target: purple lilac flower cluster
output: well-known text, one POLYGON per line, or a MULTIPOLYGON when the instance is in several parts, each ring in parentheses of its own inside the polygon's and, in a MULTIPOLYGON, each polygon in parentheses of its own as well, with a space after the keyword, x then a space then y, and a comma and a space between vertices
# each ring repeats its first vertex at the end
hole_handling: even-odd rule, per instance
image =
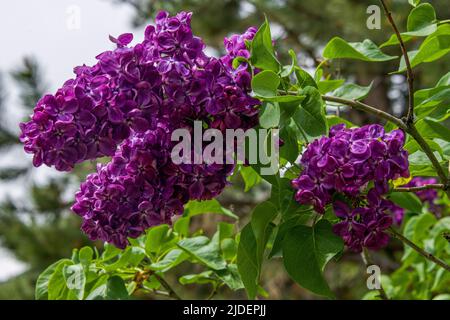
POLYGON ((366 198, 352 209, 346 203, 338 200, 333 203, 333 208, 336 215, 341 221, 333 226, 333 231, 342 238, 350 250, 357 252, 361 251, 363 247, 374 250, 380 249, 388 244, 389 237, 384 231, 392 225, 394 219, 387 212, 394 212, 399 207, 392 202, 382 198, 374 188, 369 190, 366 198))
POLYGON ((295 197, 299 203, 313 206, 317 212, 324 213, 326 205, 331 203, 335 194, 341 194, 352 202, 351 208, 342 202, 335 201, 334 205, 337 216, 344 221, 335 226, 335 232, 342 236, 347 246, 356 251, 360 251, 363 246, 373 249, 381 248, 386 243, 387 235, 382 231, 392 224, 392 218, 384 212, 392 211, 397 208, 393 203, 381 197, 388 192, 388 181, 409 176, 408 161, 408 154, 403 148, 405 137, 401 130, 395 130, 389 133, 385 132, 383 127, 379 125, 367 125, 360 128, 347 129, 344 124, 340 124, 331 128, 328 137, 322 137, 310 143, 301 158, 301 164, 304 169, 299 177, 292 181, 293 188, 297 190, 295 197), (364 192, 373 182, 373 187, 365 197, 364 192))
POLYGON ((92 239, 102 239, 122 248, 128 244, 128 237, 137 237, 152 225, 169 222, 173 215, 182 213, 183 205, 190 199, 209 199, 219 194, 227 183, 226 179, 234 167, 212 164, 174 165, 170 158, 170 152, 174 144, 170 139, 172 131, 179 128, 192 129, 194 120, 201 120, 207 127, 221 130, 253 127, 257 123, 258 101, 249 96, 250 75, 245 67, 234 71, 231 61, 238 56, 248 57, 244 42, 253 38, 256 29, 250 28, 243 36, 233 36, 225 41, 227 55, 219 59, 209 57, 204 53, 205 45, 201 39, 193 35, 190 24, 191 13, 182 12, 172 17, 166 12, 161 12, 156 16, 155 26, 149 25, 145 32, 145 40, 133 47, 128 46, 134 37, 129 33, 111 39, 118 47, 114 50, 97 55, 98 63, 91 67, 83 65, 74 69, 76 77, 68 81, 53 95, 47 95, 39 101, 29 122, 21 124, 22 138, 26 152, 34 154, 33 162, 35 166, 45 165, 54 166, 57 170, 68 171, 82 161, 112 155, 111 163, 99 166, 97 172, 89 175, 77 194, 73 211, 84 218, 82 228, 92 239))

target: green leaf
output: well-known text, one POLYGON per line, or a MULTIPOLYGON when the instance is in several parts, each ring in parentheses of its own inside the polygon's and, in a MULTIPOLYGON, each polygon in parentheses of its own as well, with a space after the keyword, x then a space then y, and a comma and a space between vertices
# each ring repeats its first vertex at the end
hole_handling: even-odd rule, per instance
POLYGON ((319 81, 318 84, 318 88, 320 93, 323 94, 330 92, 339 88, 345 81, 345 79, 338 79, 336 80, 329 80, 319 81))
POLYGON ((313 87, 318 88, 318 87, 314 79, 309 73, 302 69, 298 67, 295 67, 295 73, 297 80, 297 84, 299 88, 304 88, 309 86, 313 87))
POLYGON ((146 251, 142 248, 133 246, 129 246, 123 251, 118 260, 113 263, 104 265, 104 269, 107 271, 115 271, 126 266, 130 266, 134 267, 138 265, 143 259, 145 257, 145 253, 146 251))
POLYGON ((335 96, 353 100, 361 100, 365 99, 368 95, 372 87, 372 83, 368 86, 361 86, 356 84, 350 83, 349 83, 342 86, 333 92, 332 95, 335 96))
POLYGON ((266 98, 277 96, 277 91, 280 84, 280 77, 274 72, 269 70, 265 70, 255 75, 252 79, 251 83, 252 89, 256 96, 266 98))
POLYGON ((58 264, 55 269, 53 273, 50 277, 48 284, 48 300, 63 300, 65 291, 67 291, 66 282, 63 274, 63 270, 65 267, 73 264, 73 262, 67 259, 58 264))
POLYGON ((279 156, 287 160, 293 164, 300 154, 298 140, 304 141, 304 137, 299 137, 300 133, 298 132, 298 128, 292 118, 290 118, 286 121, 282 121, 285 123, 281 128, 279 134, 284 143, 281 147, 279 151, 279 156))
POLYGON ((91 262, 93 258, 94 253, 91 247, 84 247, 80 249, 79 254, 79 259, 82 264, 86 266, 88 266, 91 262))
POLYGON ((243 63, 248 63, 248 60, 246 58, 239 56, 235 57, 232 62, 232 66, 235 70, 236 69, 243 63))
POLYGON ((273 228, 271 225, 271 223, 278 213, 277 208, 270 202, 266 201, 256 206, 251 215, 251 224, 253 232, 256 242, 256 254, 257 258, 258 266, 261 266, 263 258, 264 253, 268 239, 272 232, 273 228))
POLYGON ((220 203, 215 199, 201 201, 193 200, 189 201, 185 206, 185 211, 184 216, 189 216, 191 217, 196 215, 209 213, 216 214, 222 214, 237 220, 239 217, 227 209, 222 207, 220 203))
POLYGON ((292 61, 290 66, 283 66, 282 70, 280 74, 280 77, 287 77, 293 73, 297 64, 297 57, 295 53, 291 48, 288 52, 288 53, 291 57, 291 61, 292 61))
POLYGON ((264 101, 277 102, 282 103, 297 102, 299 103, 305 99, 305 96, 303 95, 277 95, 279 96, 267 97, 263 98, 264 101))
POLYGON ((244 181, 245 185, 245 190, 243 191, 247 192, 253 187, 261 182, 261 176, 250 166, 241 166, 240 169, 240 173, 244 181))
POLYGON ((408 3, 415 7, 419 4, 421 0, 408 0, 408 3))
POLYGON ((407 24, 407 28, 408 32, 403 33, 410 36, 426 36, 435 32, 437 28, 436 21, 436 14, 434 9, 432 5, 428 3, 423 3, 418 6, 411 11, 408 17, 407 24))
POLYGON ((429 118, 425 118, 418 121, 416 125, 417 129, 424 138, 438 138, 446 141, 450 141, 450 130, 448 129, 438 122, 434 120, 429 118))
POLYGON ((327 133, 328 129, 325 117, 325 111, 324 104, 319 91, 313 87, 306 87, 303 92, 307 95, 307 98, 302 102, 301 107, 297 110, 293 116, 293 119, 298 126, 303 129, 306 134, 311 137, 316 137, 328 134, 327 133))
POLYGON ((184 239, 178 242, 178 246, 200 262, 204 264, 208 267, 214 270, 221 270, 226 268, 226 263, 220 255, 219 249, 219 244, 214 241, 210 241, 207 237, 203 236, 200 236, 192 238, 184 239))
POLYGON ((150 228, 147 232, 145 247, 145 251, 148 253, 154 253, 158 255, 162 250, 162 247, 168 242, 173 239, 173 235, 171 230, 169 226, 165 224, 161 225, 150 228))
POLYGON ((297 226, 289 231, 286 235, 283 242, 283 250, 284 264, 287 271, 293 280, 303 287, 319 295, 326 296, 331 298, 334 296, 325 280, 323 276, 323 272, 326 265, 333 257, 343 250, 343 244, 342 239, 334 234, 330 223, 325 220, 320 220, 314 227, 304 226, 297 226))
POLYGON ((143 284, 146 288, 158 290, 161 286, 161 284, 158 279, 155 275, 151 275, 147 280, 145 280, 143 284))
POLYGON ((63 259, 56 262, 51 265, 44 270, 39 276, 36 282, 35 291, 35 299, 38 300, 43 300, 48 299, 48 291, 49 281, 59 265, 68 263, 72 263, 71 260, 67 259, 63 259))
POLYGON ((278 103, 267 102, 263 102, 261 110, 259 116, 259 122, 262 128, 269 128, 278 127, 280 120, 280 108, 278 103))
POLYGON ((441 86, 430 89, 426 89, 418 91, 415 95, 416 103, 415 112, 418 120, 428 117, 441 121, 449 117, 449 110, 448 106, 450 103, 450 86, 441 86))
MULTIPOLYGON (((410 174, 413 176, 437 176, 436 171, 430 164, 430 161, 428 157, 424 152, 420 151, 416 151, 415 153, 409 155, 408 159, 409 161, 410 174)), ((446 161, 441 160, 440 152, 434 152, 435 156, 439 160, 442 167, 444 171, 447 170, 447 165, 446 161)), ((439 140, 435 139, 435 142, 439 140)), ((443 150, 442 148, 442 152, 446 152, 443 150)), ((446 143, 448 142, 443 141, 446 143)))
MULTIPOLYGON (((380 48, 383 48, 388 46, 399 45, 399 43, 398 38, 396 34, 392 34, 390 38, 385 42, 380 45, 380 48)), ((401 37, 403 42, 406 43, 413 39, 415 37, 406 35, 403 33, 402 32, 401 37)))
POLYGON ((413 193, 401 192, 394 192, 390 194, 390 200, 392 201, 401 207, 415 213, 421 213, 422 209, 422 204, 418 197, 414 194, 413 193))
POLYGON ((240 236, 239 247, 238 245, 237 262, 238 270, 247 293, 249 299, 254 299, 256 295, 258 286, 260 269, 257 258, 256 254, 257 250, 257 245, 255 237, 252 228, 251 224, 249 222, 242 230, 240 236))
POLYGON ((190 221, 190 217, 181 217, 176 220, 176 221, 173 228, 176 233, 181 237, 186 237, 189 235, 190 221))
POLYGON ((251 54, 250 60, 253 66, 260 69, 265 70, 270 70, 276 72, 278 72, 280 68, 280 64, 276 58, 274 52, 271 35, 270 27, 267 18, 258 30, 251 42, 251 46, 250 50, 251 54))
MULTIPOLYGON (((436 31, 428 36, 423 42, 420 46, 418 50, 409 52, 408 54, 411 63, 411 67, 414 67, 422 63, 432 62, 441 58, 450 52, 450 25, 444 24, 438 27, 436 31)), ((406 70, 404 58, 402 57, 399 68, 398 72, 403 72, 406 70)))
POLYGON ((269 259, 275 256, 282 256, 282 249, 283 241, 285 236, 289 231, 291 229, 298 225, 302 225, 306 224, 314 213, 312 209, 311 210, 303 213, 294 215, 279 225, 278 226, 276 235, 275 239, 273 243, 272 249, 269 255, 269 259))
MULTIPOLYGON (((225 239, 230 238, 234 236, 235 225, 231 223, 221 222, 219 222, 216 234, 218 235, 218 242, 219 242, 225 239)), ((215 240, 214 237, 213 240, 215 240)))
POLYGON ((84 291, 86 283, 86 277, 84 269, 82 264, 74 264, 72 265, 68 265, 63 268, 63 274, 66 286, 69 290, 69 297, 79 300, 82 300, 84 296, 84 291))
POLYGON ((386 61, 391 60, 397 58, 397 57, 384 54, 378 47, 375 43, 368 39, 367 39, 362 42, 353 43, 349 43, 339 37, 335 37, 327 44, 323 52, 323 57, 329 59, 333 59, 344 58, 361 60, 371 62, 386 61))
POLYGON ((229 264, 226 270, 216 271, 216 273, 225 284, 232 290, 238 290, 244 288, 244 286, 240 277, 236 264, 229 264))
POLYGON ((214 274, 212 271, 208 270, 198 274, 193 274, 185 275, 179 278, 179 282, 183 285, 192 284, 200 284, 215 283, 216 281, 214 274))
POLYGON ((222 254, 225 260, 230 260, 234 259, 237 253, 237 244, 235 240, 230 238, 226 238, 228 239, 223 239, 220 244, 222 254))
POLYGON ((108 243, 105 243, 104 246, 104 252, 102 253, 101 260, 103 261, 107 261, 115 257, 121 253, 123 251, 112 245, 108 243))
POLYGON ((106 297, 107 287, 108 275, 102 275, 95 283, 91 288, 90 291, 86 293, 87 295, 85 299, 86 300, 98 300, 103 299, 106 297))
MULTIPOLYGON (((304 207, 298 204, 294 197, 294 191, 291 185, 291 180, 285 177, 278 177, 278 176, 267 181, 272 184, 271 196, 269 200, 271 202, 274 204, 283 217, 290 214, 295 213, 297 209, 304 209, 304 207)), ((265 176, 266 179, 269 176, 265 176)))
MULTIPOLYGON (((422 150, 416 140, 411 139, 405 144, 404 148, 408 151, 409 155, 411 155, 418 151, 422 150)), ((431 139, 424 138, 424 139, 430 147, 434 153, 434 151, 437 151, 443 158, 444 154, 443 151, 441 147, 438 143, 431 139)), ((412 162, 414 163, 414 159, 412 162)))
POLYGON ((450 84, 450 72, 447 73, 443 76, 442 76, 438 82, 437 81, 436 87, 445 86, 449 86, 450 84))
MULTIPOLYGON (((403 234, 404 236, 420 246, 422 246, 422 241, 424 237, 428 232, 429 228, 435 223, 436 219, 432 214, 426 213, 415 216, 408 220, 404 227, 403 234)), ((405 266, 409 266, 418 258, 418 254, 412 249, 409 246, 405 245, 404 254, 403 252, 402 260, 405 266)))
POLYGON ((187 253, 180 249, 173 249, 166 254, 163 259, 150 265, 150 269, 157 271, 166 272, 171 269, 188 259, 189 255, 187 253))
POLYGON ((129 299, 129 295, 124 281, 121 277, 117 276, 114 276, 109 278, 107 282, 106 295, 106 299, 113 300, 125 300, 129 299))

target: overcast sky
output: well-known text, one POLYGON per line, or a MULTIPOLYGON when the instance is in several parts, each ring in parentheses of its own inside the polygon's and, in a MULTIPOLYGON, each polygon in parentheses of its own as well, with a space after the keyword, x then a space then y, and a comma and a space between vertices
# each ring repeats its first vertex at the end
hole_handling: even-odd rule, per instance
MULTIPOLYGON (((104 0, 18 0, 10 1, 2 0, 0 4, 0 72, 3 76, 7 91, 7 108, 13 116, 7 116, 12 128, 16 127, 21 115, 17 92, 7 75, 12 70, 16 69, 24 56, 32 56, 36 58, 42 67, 46 82, 49 86, 50 92, 54 92, 67 79, 72 77, 73 66, 84 64, 94 64, 96 55, 112 47, 107 35, 117 35, 127 32, 134 32, 136 41, 141 41, 143 37, 143 30, 133 30, 130 22, 134 13, 130 7, 122 5, 113 5, 112 1, 104 0)), ((0 248, 0 281, 20 272, 25 268, 0 248)), ((18 188, 0 187, 0 200, 7 194, 16 194, 20 193, 18 188)), ((0 155, 0 165, 10 161, 15 156, 13 152, 10 156, 0 155)), ((43 176, 47 169, 41 168, 36 170, 37 176, 43 176)))

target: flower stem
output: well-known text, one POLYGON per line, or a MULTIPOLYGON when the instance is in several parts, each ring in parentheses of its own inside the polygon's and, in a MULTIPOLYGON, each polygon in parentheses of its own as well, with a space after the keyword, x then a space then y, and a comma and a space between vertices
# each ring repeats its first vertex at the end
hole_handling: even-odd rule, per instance
POLYGON ((436 257, 432 254, 424 250, 410 240, 405 237, 401 234, 391 228, 388 229, 388 230, 390 234, 404 243, 410 247, 425 258, 431 261, 445 269, 445 270, 450 272, 450 267, 447 263, 436 257))

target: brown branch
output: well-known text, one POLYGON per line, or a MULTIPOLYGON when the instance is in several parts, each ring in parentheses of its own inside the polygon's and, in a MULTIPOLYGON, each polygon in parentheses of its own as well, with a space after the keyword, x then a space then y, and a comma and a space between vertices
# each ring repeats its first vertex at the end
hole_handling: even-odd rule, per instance
POLYGON ((322 99, 326 101, 337 103, 349 106, 355 109, 363 111, 376 116, 379 118, 389 121, 397 125, 397 126, 402 129, 406 131, 407 127, 404 122, 400 119, 388 113, 381 110, 368 105, 356 100, 351 100, 338 97, 323 95, 322 99))
POLYGON ((434 154, 434 153, 429 145, 422 136, 417 130, 413 122, 406 128, 406 132, 410 134, 416 141, 430 160, 438 175, 441 181, 445 186, 443 189, 447 189, 448 183, 449 183, 447 175, 444 171, 442 167, 434 154))
POLYGON ((440 259, 436 257, 432 254, 424 250, 410 240, 405 237, 401 234, 391 228, 388 229, 389 233, 410 247, 425 258, 431 261, 445 269, 445 270, 450 272, 450 267, 447 263, 440 259))
POLYGON ((414 76, 410 62, 407 50, 400 33, 396 25, 391 13, 388 8, 384 0, 380 0, 383 7, 386 15, 395 33, 400 45, 402 53, 404 57, 406 67, 408 87, 408 109, 406 119, 406 124, 409 125, 414 122, 414 86, 413 82, 414 80, 414 76))
POLYGON ((164 278, 160 276, 156 273, 153 273, 153 274, 156 278, 167 291, 170 297, 175 299, 178 300, 182 300, 181 298, 173 289, 165 280, 164 278))
POLYGON ((427 184, 427 185, 411 187, 402 187, 394 188, 393 191, 396 192, 415 192, 430 189, 444 189, 446 185, 442 184, 427 184))

